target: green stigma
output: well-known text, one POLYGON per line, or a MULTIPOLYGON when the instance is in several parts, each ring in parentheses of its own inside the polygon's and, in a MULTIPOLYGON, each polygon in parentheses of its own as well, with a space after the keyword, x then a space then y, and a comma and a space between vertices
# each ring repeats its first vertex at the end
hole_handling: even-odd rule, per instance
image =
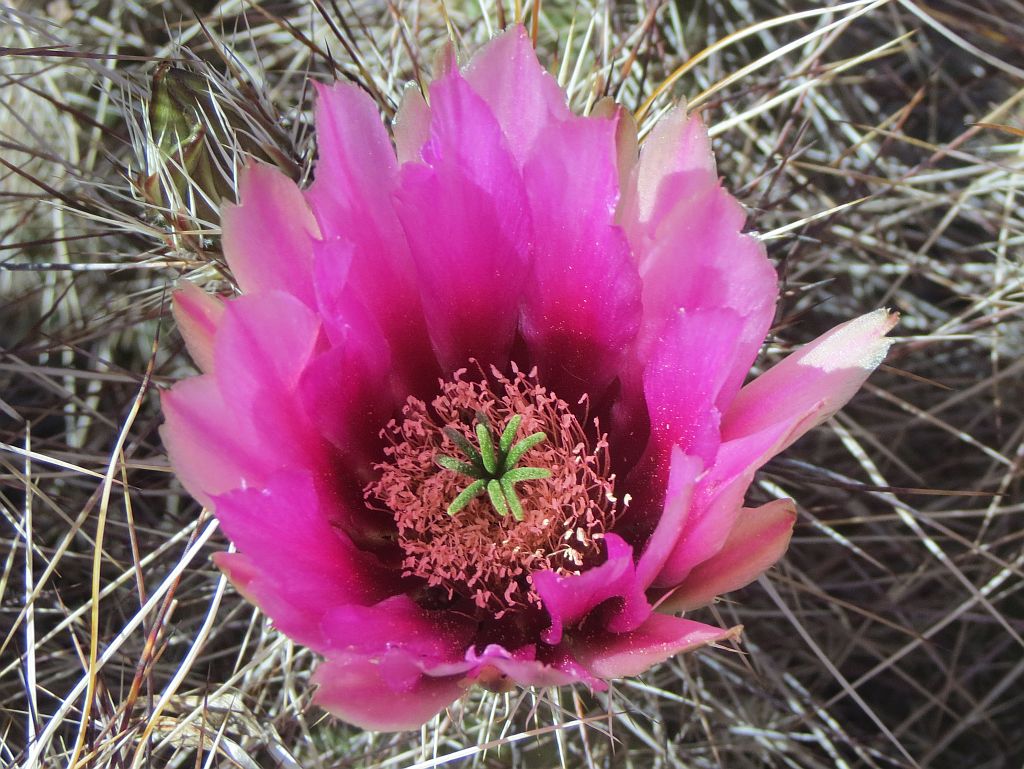
POLYGON ((550 469, 516 466, 526 453, 546 439, 544 432, 536 432, 517 442, 515 436, 523 419, 521 415, 513 415, 496 441, 486 415, 478 411, 475 432, 479 446, 475 447, 464 435, 454 428, 448 427, 444 431, 465 456, 466 461, 443 455, 437 457, 436 462, 442 468, 459 473, 473 479, 455 498, 447 508, 448 515, 454 516, 475 498, 486 492, 495 511, 503 517, 510 513, 520 522, 525 516, 514 486, 524 481, 551 477, 550 469))

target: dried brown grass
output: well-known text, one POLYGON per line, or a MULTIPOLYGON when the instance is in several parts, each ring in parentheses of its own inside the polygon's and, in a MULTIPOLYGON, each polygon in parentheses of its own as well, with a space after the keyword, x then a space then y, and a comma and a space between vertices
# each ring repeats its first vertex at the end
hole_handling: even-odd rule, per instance
POLYGON ((357 80, 390 112, 404 82, 430 72, 430 52, 451 35, 468 51, 516 12, 512 2, 408 0, 130 3, 57 2, 0 6, 0 510, 0 764, 28 767, 424 767, 454 765, 493 767, 1010 767, 1024 759, 1024 579, 1024 410, 1024 299, 1021 245, 1024 240, 1024 7, 1016 0, 865 0, 820 6, 781 0, 678 3, 581 0, 524 4, 541 52, 583 110, 610 94, 637 111, 647 127, 672 100, 684 97, 712 124, 722 174, 748 205, 786 284, 776 333, 760 365, 840 320, 884 304, 902 312, 901 342, 853 404, 762 472, 754 496, 793 495, 801 519, 788 557, 760 582, 703 613, 705 619, 746 626, 739 648, 683 656, 600 697, 575 689, 471 697, 416 734, 370 735, 332 721, 309 703, 310 653, 287 642, 225 584, 208 559, 226 544, 212 520, 175 484, 156 433, 160 418, 155 391, 192 370, 168 315, 168 289, 184 275, 212 288, 232 281, 219 255, 217 206, 244 154, 254 154, 306 179, 313 159, 308 78, 357 80), (182 157, 158 151, 146 120, 154 74, 162 61, 200 75, 208 89, 197 104, 207 170, 181 174, 182 157))

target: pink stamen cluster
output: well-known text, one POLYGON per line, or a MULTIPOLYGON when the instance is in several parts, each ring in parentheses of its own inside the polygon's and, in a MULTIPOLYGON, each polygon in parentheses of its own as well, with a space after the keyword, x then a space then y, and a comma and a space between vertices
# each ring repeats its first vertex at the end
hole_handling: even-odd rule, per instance
MULTIPOLYGON (((474 381, 466 378, 467 369, 456 370, 451 380, 440 382, 440 392, 429 405, 410 396, 402 410, 402 418, 391 420, 381 435, 388 443, 384 450, 387 461, 375 466, 381 477, 365 489, 366 499, 389 510, 396 520, 404 576, 424 579, 429 587, 442 590, 449 603, 461 598, 499 618, 509 611, 542 606, 529 575, 538 570, 550 570, 561 575, 576 574, 601 560, 603 532, 614 524, 616 509, 606 436, 600 434, 596 418, 586 430, 568 404, 538 382, 536 369, 526 374, 513 367, 511 379, 496 369, 474 381), (518 414, 521 418, 520 434, 544 433, 549 439, 532 448, 525 458, 530 466, 548 469, 551 476, 525 482, 520 488, 523 520, 497 514, 485 495, 476 498, 455 516, 445 512, 464 484, 463 478, 438 466, 437 457, 459 453, 446 428, 454 428, 471 441, 475 439, 473 425, 481 414, 492 425, 502 426, 518 414)), ((585 398, 577 405, 586 410, 585 398)))

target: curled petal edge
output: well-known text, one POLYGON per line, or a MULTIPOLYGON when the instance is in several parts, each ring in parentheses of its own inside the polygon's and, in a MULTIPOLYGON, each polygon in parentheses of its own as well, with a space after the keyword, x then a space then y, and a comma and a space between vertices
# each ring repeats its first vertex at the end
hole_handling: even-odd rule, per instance
POLYGON ((686 619, 656 613, 651 615, 644 624, 632 631, 620 634, 606 633, 596 635, 573 646, 573 652, 581 664, 594 676, 605 679, 622 678, 641 674, 652 666, 678 654, 722 641, 738 637, 742 630, 742 626, 723 629, 686 619))
POLYGON ((679 586, 669 591, 657 607, 661 612, 675 612, 692 610, 711 603, 717 596, 737 590, 751 583, 780 559, 788 547, 797 515, 793 501, 788 499, 779 499, 756 508, 744 508, 720 551, 715 555, 695 567, 679 586))

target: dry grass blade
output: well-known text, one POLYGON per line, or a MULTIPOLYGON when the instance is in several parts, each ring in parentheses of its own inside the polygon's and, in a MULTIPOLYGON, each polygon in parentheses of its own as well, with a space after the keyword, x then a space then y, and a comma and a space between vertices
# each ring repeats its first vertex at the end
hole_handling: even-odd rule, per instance
POLYGON ((973 767, 999 769, 1024 757, 1024 662, 1024 205, 1024 10, 1018 0, 854 0, 850 2, 609 0, 297 0, 268 4, 223 0, 15 3, 0 6, 0 507, 5 525, 0 569, 0 764, 28 769, 168 767, 633 767, 973 767), (839 419, 815 431, 760 474, 751 502, 791 494, 802 515, 790 553, 762 582, 701 612, 706 621, 746 627, 741 644, 680 658, 598 696, 582 689, 468 696, 416 734, 364 733, 327 718, 310 701, 311 653, 289 643, 227 585, 208 559, 227 545, 216 524, 176 485, 160 444, 158 390, 193 371, 168 317, 168 288, 183 278, 224 294, 236 290, 219 244, 219 204, 235 195, 237 170, 247 157, 271 163, 304 184, 314 171, 310 80, 358 82, 392 116, 407 81, 428 82, 433 51, 450 38, 466 54, 512 19, 522 19, 578 111, 612 95, 634 112, 644 133, 677 99, 686 98, 712 128, 721 173, 741 196, 784 281, 784 299, 760 368, 837 322, 883 304, 901 311, 901 339, 883 368, 839 419))

